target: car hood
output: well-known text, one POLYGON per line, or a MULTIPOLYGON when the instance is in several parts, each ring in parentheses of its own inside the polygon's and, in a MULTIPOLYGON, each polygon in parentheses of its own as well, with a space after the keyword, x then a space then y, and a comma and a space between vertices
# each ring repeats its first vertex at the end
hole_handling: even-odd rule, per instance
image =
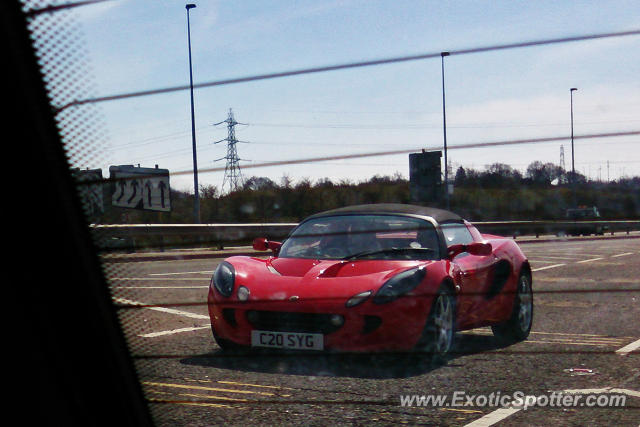
POLYGON ((390 278, 403 271, 422 265, 428 265, 439 261, 361 260, 324 260, 285 258, 275 258, 263 259, 243 257, 233 257, 226 260, 235 266, 236 274, 236 286, 247 286, 250 290, 250 300, 284 300, 294 296, 301 299, 328 298, 348 298, 360 292, 371 291, 375 292, 390 278))
POLYGON ((343 278, 350 277, 354 277, 379 273, 392 272, 398 269, 403 270, 409 267, 425 263, 413 261, 408 262, 396 261, 374 260, 355 260, 351 261, 339 260, 319 260, 305 259, 283 258, 269 259, 267 264, 283 276, 302 277, 310 275, 314 278, 333 278, 338 277, 343 278))

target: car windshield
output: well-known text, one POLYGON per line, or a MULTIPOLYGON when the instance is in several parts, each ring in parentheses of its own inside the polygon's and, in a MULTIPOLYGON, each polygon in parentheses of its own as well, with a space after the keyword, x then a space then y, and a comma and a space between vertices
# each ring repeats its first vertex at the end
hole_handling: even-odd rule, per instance
POLYGON ((439 242, 435 228, 427 221, 416 218, 392 215, 343 215, 315 218, 302 223, 283 244, 278 256, 286 258, 337 259, 439 259, 439 242))

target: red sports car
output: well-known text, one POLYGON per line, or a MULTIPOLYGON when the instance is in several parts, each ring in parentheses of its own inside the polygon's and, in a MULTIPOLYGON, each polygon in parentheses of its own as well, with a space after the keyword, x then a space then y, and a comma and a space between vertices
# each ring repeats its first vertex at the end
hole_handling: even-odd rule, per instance
POLYGON ((302 221, 282 243, 261 238, 254 241, 255 250, 272 250, 273 255, 265 259, 242 256, 229 257, 217 267, 212 277, 208 295, 208 304, 213 334, 220 347, 262 347, 305 350, 379 351, 420 349, 440 357, 451 351, 456 331, 491 325, 496 337, 513 341, 522 340, 529 336, 533 315, 532 272, 526 257, 512 239, 480 233, 474 226, 457 215, 445 210, 402 204, 372 204, 347 207, 316 214, 302 221))

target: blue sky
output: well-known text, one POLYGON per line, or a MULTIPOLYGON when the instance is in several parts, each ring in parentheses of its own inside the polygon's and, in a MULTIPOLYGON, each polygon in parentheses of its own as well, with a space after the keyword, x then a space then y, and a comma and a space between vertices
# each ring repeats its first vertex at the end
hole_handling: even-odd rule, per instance
MULTIPOLYGON (((640 29, 640 3, 633 1, 343 1, 201 1, 190 11, 194 82, 199 83, 303 68, 537 40, 640 29)), ((375 175, 408 174, 408 154, 272 167, 246 168, 262 162, 392 150, 435 148, 442 145, 442 96, 440 58, 198 89, 195 93, 196 133, 200 184, 221 187, 224 172, 208 172, 225 164, 213 161, 226 155, 226 146, 212 143, 227 136, 225 127, 211 125, 225 119, 231 107, 238 121, 249 125, 236 127, 236 138, 250 143, 237 145, 244 176, 266 176, 278 182, 284 174, 296 181, 304 178, 360 181, 375 175)), ((570 136, 570 87, 579 88, 574 94, 574 127, 576 135, 640 130, 640 35, 446 57, 445 62, 448 145, 532 138, 570 136)), ((187 32, 185 2, 135 0, 110 2, 79 8, 74 12, 84 34, 98 97, 188 84, 187 32)), ((106 177, 109 165, 132 164, 170 169, 172 188, 193 191, 189 91, 100 103, 109 141, 102 157, 74 166, 103 169, 106 177)), ((640 175, 640 136, 575 141, 576 170, 595 178, 616 179, 622 175, 640 175)), ((480 169, 498 161, 522 170, 534 160, 560 163, 560 146, 564 144, 566 168, 571 168, 570 140, 519 146, 450 150, 451 165, 480 169)))

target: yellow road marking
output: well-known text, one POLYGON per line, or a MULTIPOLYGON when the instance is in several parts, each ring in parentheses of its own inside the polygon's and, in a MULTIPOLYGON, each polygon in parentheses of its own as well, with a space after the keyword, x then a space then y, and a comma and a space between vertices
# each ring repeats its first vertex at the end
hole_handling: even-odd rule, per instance
POLYGON ((243 394, 256 394, 266 396, 277 396, 273 393, 244 390, 226 389, 211 387, 195 386, 179 384, 166 383, 162 383, 150 382, 146 381, 142 383, 145 385, 153 386, 168 387, 186 389, 203 390, 210 391, 223 392, 243 394))
POLYGON ((247 402, 250 400, 244 399, 232 398, 220 396, 204 395, 185 393, 180 393, 177 395, 181 396, 199 398, 205 399, 220 400, 224 400, 242 402, 247 402))
POLYGON ((163 400, 149 399, 149 402, 156 403, 167 403, 183 405, 194 406, 215 407, 220 408, 239 409, 243 410, 247 408, 222 404, 212 403, 201 402, 179 401, 167 401, 163 400))
POLYGON ((278 386, 266 385, 261 385, 235 382, 231 381, 217 380, 216 382, 223 384, 236 385, 241 386, 256 387, 265 388, 280 389, 295 390, 292 388, 278 386))
POLYGON ((440 408, 440 410, 447 411, 451 411, 467 413, 483 413, 482 411, 478 410, 463 409, 451 408, 440 408))
POLYGON ((196 379, 184 378, 185 381, 194 382, 206 383, 210 383, 213 381, 209 380, 204 380, 196 379))
MULTIPOLYGON (((179 393, 176 395, 181 396, 199 398, 203 399, 224 400, 242 402, 249 402, 249 400, 245 399, 233 398, 221 396, 207 395, 196 394, 188 393, 179 393)), ((156 390, 149 390, 150 393, 166 395, 172 395, 172 393, 158 391, 156 390)))
POLYGON ((175 402, 176 404, 192 406, 216 407, 228 408, 233 409, 238 409, 243 410, 247 408, 232 406, 228 405, 211 403, 199 402, 175 402))

